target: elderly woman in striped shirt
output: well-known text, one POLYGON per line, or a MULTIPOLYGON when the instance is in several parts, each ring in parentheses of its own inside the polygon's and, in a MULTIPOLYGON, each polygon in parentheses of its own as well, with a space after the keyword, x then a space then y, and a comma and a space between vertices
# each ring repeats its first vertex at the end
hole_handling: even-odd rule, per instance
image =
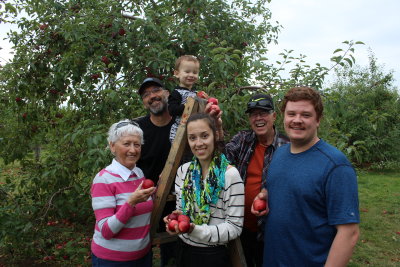
POLYGON ((172 235, 179 233, 177 257, 177 266, 186 267, 218 267, 231 266, 227 246, 228 242, 240 236, 243 224, 244 208, 244 186, 238 170, 230 165, 225 156, 217 150, 217 133, 214 119, 207 114, 199 113, 190 116, 187 121, 186 128, 188 143, 194 156, 192 161, 183 165, 178 169, 175 182, 176 202, 177 210, 173 213, 188 215, 191 222, 187 234, 179 222, 173 229, 169 228, 173 216, 166 216, 164 220, 168 232, 172 235))
POLYGON ((135 166, 140 156, 143 140, 143 133, 136 123, 129 120, 123 120, 111 126, 108 133, 108 144, 114 158, 111 164, 99 172, 94 179, 91 189, 92 204, 96 219, 95 230, 91 246, 93 266, 152 266, 152 257, 150 235, 150 218, 153 207, 153 201, 151 196, 155 190, 155 186, 147 189, 142 189, 142 184, 145 178, 141 169, 135 166))

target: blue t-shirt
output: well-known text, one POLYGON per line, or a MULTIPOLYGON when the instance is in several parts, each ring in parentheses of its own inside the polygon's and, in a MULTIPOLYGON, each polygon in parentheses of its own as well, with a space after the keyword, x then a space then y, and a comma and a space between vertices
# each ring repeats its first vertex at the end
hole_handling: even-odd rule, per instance
POLYGON ((265 232, 264 267, 279 266, 323 266, 326 261, 331 245, 336 234, 336 225, 354 223, 359 223, 359 216, 357 179, 355 171, 343 153, 321 140, 308 150, 296 154, 290 153, 290 144, 280 147, 275 153, 269 168, 266 185, 268 194, 270 212, 266 219, 265 232))

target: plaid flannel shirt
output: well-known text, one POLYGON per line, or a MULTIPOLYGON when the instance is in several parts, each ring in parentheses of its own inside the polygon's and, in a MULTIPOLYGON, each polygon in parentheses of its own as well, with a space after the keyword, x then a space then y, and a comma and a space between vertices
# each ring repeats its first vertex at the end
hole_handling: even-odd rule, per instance
MULTIPOLYGON (((250 130, 242 130, 232 138, 232 140, 225 145, 225 154, 230 162, 238 169, 241 176, 244 182, 246 182, 248 165, 252 156, 253 155, 257 140, 257 138, 254 131, 250 130)), ((273 154, 278 147, 284 144, 289 143, 289 138, 282 134, 274 127, 275 132, 275 136, 273 141, 271 145, 267 147, 265 152, 263 169, 262 176, 262 187, 264 187, 266 182, 266 178, 269 165, 272 158, 273 154)))
MULTIPOLYGON (((230 142, 225 145, 225 154, 230 162, 238 169, 244 183, 246 183, 248 165, 253 154, 256 145, 257 139, 254 131, 250 130, 243 130, 234 136, 230 142)), ((268 146, 265 152, 263 169, 262 176, 262 188, 265 188, 267 176, 268 168, 275 150, 280 146, 289 143, 289 138, 282 134, 274 127, 275 133, 274 139, 271 145, 268 146)), ((257 239, 263 242, 264 227, 265 221, 263 216, 258 218, 257 224, 258 226, 257 239)))

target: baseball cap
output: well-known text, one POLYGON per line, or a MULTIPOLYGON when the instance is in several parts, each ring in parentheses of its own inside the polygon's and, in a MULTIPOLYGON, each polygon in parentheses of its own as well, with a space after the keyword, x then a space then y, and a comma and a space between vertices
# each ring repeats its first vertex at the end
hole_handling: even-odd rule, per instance
POLYGON ((144 89, 151 84, 154 84, 163 88, 164 88, 164 86, 160 80, 156 78, 148 77, 150 78, 147 78, 143 81, 138 90, 139 95, 142 95, 144 89))
POLYGON ((270 95, 264 94, 256 94, 252 96, 251 96, 248 103, 247 104, 247 110, 244 112, 248 113, 252 111, 250 110, 256 109, 273 110, 274 110, 274 106, 273 101, 270 95))

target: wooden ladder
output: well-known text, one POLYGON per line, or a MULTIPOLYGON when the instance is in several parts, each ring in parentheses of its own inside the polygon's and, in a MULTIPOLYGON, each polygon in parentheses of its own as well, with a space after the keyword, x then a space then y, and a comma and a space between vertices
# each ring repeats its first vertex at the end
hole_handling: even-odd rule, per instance
MULTIPOLYGON (((185 123, 181 123, 178 128, 177 132, 166 162, 157 185, 157 190, 154 199, 154 207, 151 218, 151 233, 153 245, 161 244, 174 241, 179 237, 170 235, 166 232, 157 233, 157 229, 166 201, 175 201, 175 196, 170 194, 171 187, 174 183, 177 170, 179 166, 186 147, 186 143, 185 123)), ((236 240, 230 241, 228 245, 233 267, 247 267, 243 251, 239 237, 236 240)), ((182 116, 182 121, 185 122, 190 115, 204 110, 206 103, 205 99, 200 99, 196 97, 196 99, 189 97, 185 106, 184 112, 182 116)))

